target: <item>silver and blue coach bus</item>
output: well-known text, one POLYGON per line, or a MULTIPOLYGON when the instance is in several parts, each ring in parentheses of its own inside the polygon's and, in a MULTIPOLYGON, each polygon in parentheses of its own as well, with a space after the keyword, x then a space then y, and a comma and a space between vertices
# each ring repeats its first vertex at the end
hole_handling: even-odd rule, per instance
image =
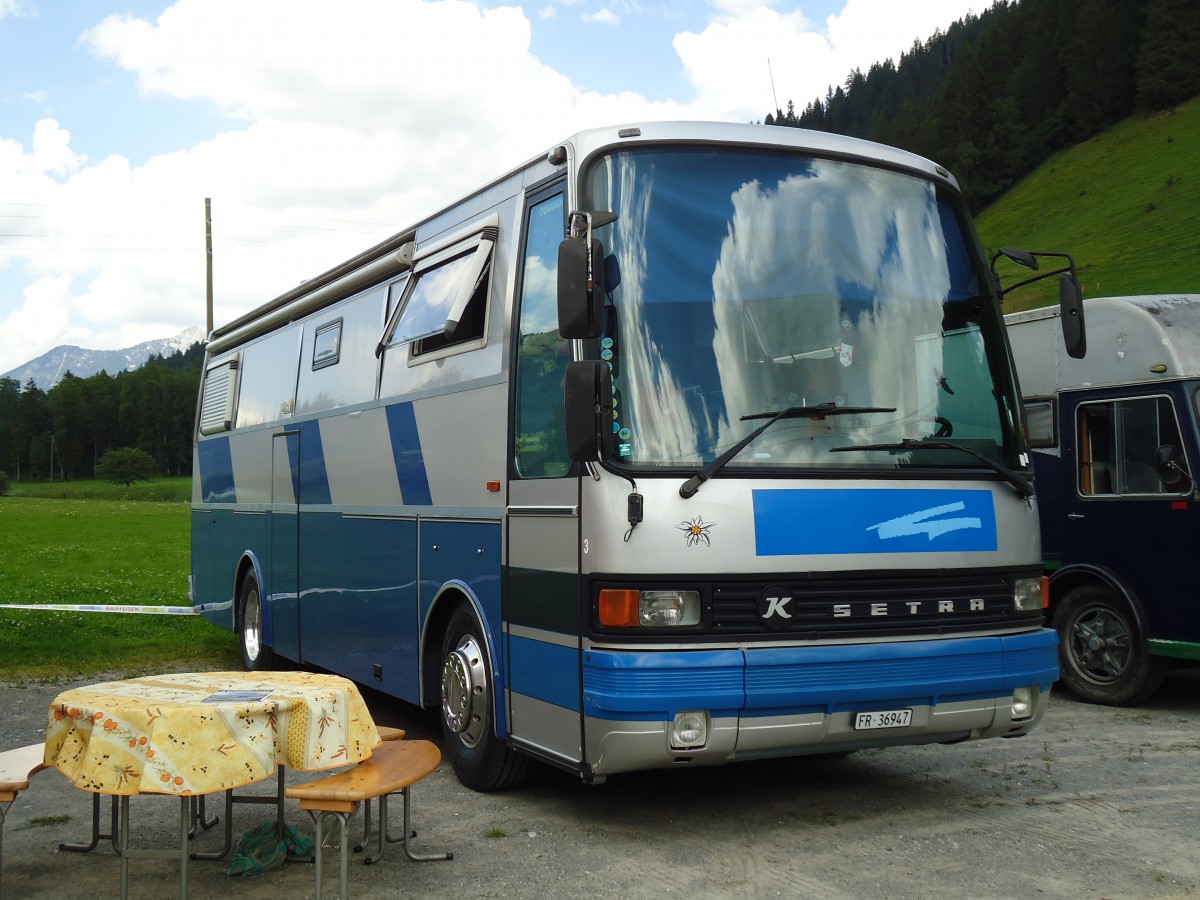
POLYGON ((613 772, 1026 734, 1042 717, 1057 670, 1055 633, 1045 627, 1038 517, 998 293, 954 180, 942 167, 897 149, 795 129, 733 124, 660 123, 585 131, 411 228, 210 334, 197 420, 193 500, 193 602, 210 621, 238 632, 248 669, 288 662, 333 671, 417 705, 440 708, 448 755, 463 783, 482 791, 516 784, 538 759, 597 783, 613 772))

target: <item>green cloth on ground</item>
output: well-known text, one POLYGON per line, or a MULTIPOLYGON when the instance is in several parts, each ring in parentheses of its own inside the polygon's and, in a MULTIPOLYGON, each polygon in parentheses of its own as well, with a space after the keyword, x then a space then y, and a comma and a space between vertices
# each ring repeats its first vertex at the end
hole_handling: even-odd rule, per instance
POLYGON ((314 842, 312 838, 292 826, 285 826, 282 840, 280 839, 276 822, 267 820, 244 834, 240 840, 237 854, 233 859, 227 871, 228 876, 248 877, 276 869, 288 860, 299 861, 312 859, 314 842))

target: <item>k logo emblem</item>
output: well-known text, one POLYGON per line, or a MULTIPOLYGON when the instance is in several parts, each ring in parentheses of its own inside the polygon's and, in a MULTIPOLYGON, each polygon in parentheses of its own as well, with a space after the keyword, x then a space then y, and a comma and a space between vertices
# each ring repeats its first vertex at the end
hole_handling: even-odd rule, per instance
POLYGON ((773 630, 782 630, 788 627, 795 615, 793 595, 787 585, 777 584, 772 584, 763 589, 758 596, 757 605, 757 610, 760 621, 767 627, 773 630))

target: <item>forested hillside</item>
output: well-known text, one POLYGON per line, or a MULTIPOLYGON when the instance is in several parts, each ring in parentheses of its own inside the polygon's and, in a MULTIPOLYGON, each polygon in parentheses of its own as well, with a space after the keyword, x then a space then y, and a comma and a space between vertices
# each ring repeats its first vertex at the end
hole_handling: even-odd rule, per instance
POLYGON ((111 376, 104 372, 84 379, 68 374, 48 392, 42 390, 31 380, 22 386, 13 378, 0 378, 0 470, 14 480, 92 477, 104 450, 129 446, 142 449, 157 462, 161 475, 177 475, 191 472, 191 440, 203 347, 198 343, 168 356, 152 356, 141 369, 111 376))
POLYGON ((898 62, 886 59, 865 72, 850 72, 844 84, 809 102, 799 114, 792 103, 765 118, 768 124, 810 128, 870 139, 910 150, 947 166, 957 177, 976 213, 1059 150, 1079 144, 1136 112, 1151 113, 1167 109, 1200 93, 1200 1, 1180 0, 1001 0, 979 16, 970 16, 911 48, 898 62))

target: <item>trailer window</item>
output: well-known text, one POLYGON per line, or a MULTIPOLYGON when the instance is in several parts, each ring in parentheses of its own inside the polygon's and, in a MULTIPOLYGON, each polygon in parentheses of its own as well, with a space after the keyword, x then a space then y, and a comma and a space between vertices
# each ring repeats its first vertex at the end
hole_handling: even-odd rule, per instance
POLYGON ((1081 494, 1091 496, 1123 496, 1177 494, 1189 488, 1188 480, 1182 477, 1164 482, 1157 466, 1158 447, 1173 446, 1182 457, 1183 447, 1173 405, 1169 397, 1159 396, 1106 401, 1080 404, 1077 411, 1079 472, 1078 485, 1081 494))
POLYGON ((1035 448, 1056 446, 1055 407, 1053 399, 1026 400, 1023 405, 1027 440, 1030 446, 1035 448))

